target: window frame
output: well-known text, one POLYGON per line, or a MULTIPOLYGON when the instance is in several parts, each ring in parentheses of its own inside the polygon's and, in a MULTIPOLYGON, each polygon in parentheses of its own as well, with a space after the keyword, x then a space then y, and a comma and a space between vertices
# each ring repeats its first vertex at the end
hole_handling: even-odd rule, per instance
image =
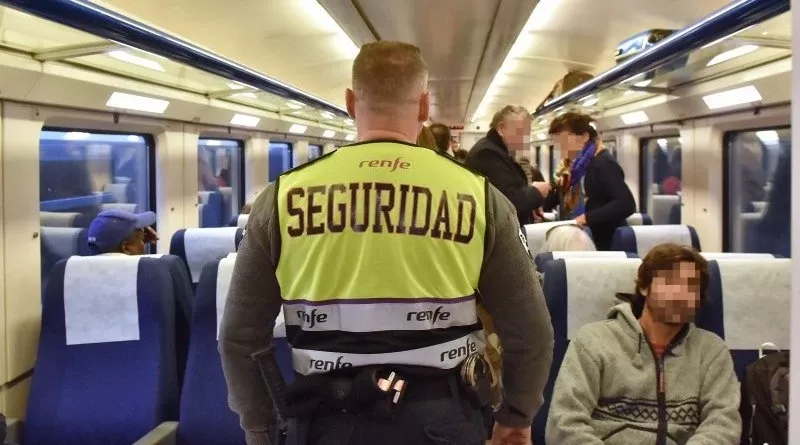
POLYGON ((679 132, 677 133, 668 133, 657 135, 650 135, 638 138, 639 146, 639 212, 647 215, 649 210, 647 204, 649 200, 648 195, 651 182, 651 178, 646 173, 649 169, 648 161, 650 161, 650 155, 647 146, 650 141, 654 140, 675 138, 679 140, 681 136, 679 132))
MULTIPOLYGON (((148 202, 147 211, 155 212, 157 207, 156 173, 157 169, 156 150, 156 141, 153 134, 130 131, 123 131, 96 130, 89 128, 71 127, 49 126, 45 125, 40 129, 40 134, 45 131, 52 132, 64 132, 62 133, 77 132, 105 135, 130 135, 142 137, 144 141, 147 152, 147 164, 148 202)), ((41 135, 39 141, 40 146, 38 150, 41 150, 41 135)), ((41 193, 38 201, 41 203, 41 193)), ((41 165, 41 158, 39 162, 41 165)))
POLYGON ((238 179, 237 184, 241 191, 237 204, 237 209, 241 210, 246 201, 246 189, 245 191, 246 183, 246 173, 245 150, 245 141, 241 139, 231 138, 222 138, 207 136, 209 137, 198 137, 198 151, 200 148, 200 140, 215 140, 231 142, 235 142, 239 151, 240 162, 241 166, 238 179))
POLYGON ((785 125, 776 125, 764 127, 753 127, 732 129, 724 132, 722 136, 722 201, 722 252, 730 252, 732 248, 731 231, 731 225, 732 207, 730 202, 731 198, 731 179, 730 164, 732 155, 730 150, 732 138, 741 133, 753 133, 763 131, 791 130, 791 124, 785 125))

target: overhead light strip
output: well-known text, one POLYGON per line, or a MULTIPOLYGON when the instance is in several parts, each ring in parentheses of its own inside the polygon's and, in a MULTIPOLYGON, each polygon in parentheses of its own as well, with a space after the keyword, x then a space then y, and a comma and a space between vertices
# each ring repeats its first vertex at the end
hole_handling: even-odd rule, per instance
POLYGON ((113 92, 107 101, 106 106, 114 108, 163 114, 169 105, 169 101, 165 100, 125 93, 119 92, 113 92))
POLYGON ((754 86, 750 85, 704 96, 703 99, 709 109, 713 110, 733 106, 747 104, 763 100, 762 96, 754 86))

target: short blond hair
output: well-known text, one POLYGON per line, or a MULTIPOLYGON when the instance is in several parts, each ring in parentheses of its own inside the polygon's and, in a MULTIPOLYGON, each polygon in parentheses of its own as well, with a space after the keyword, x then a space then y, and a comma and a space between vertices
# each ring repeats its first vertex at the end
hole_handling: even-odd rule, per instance
POLYGON ((511 118, 521 117, 525 117, 532 120, 530 113, 525 107, 516 105, 507 105, 497 112, 494 115, 489 128, 497 130, 498 125, 502 122, 507 122, 511 118))
POLYGON ((381 40, 363 45, 353 63, 352 72, 352 78, 353 90, 358 98, 365 101, 371 106, 377 106, 399 104, 413 100, 418 100, 411 95, 421 93, 427 89, 428 75, 428 69, 419 48, 408 43, 381 40))

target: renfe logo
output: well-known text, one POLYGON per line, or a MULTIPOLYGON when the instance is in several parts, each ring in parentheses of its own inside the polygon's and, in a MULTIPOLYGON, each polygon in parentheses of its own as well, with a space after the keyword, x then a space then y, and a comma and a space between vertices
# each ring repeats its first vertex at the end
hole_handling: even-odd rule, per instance
POLYGON ((404 169, 408 169, 411 165, 411 163, 405 161, 401 161, 401 158, 397 157, 394 161, 390 160, 367 160, 359 162, 359 168, 363 168, 365 163, 370 168, 381 168, 385 167, 390 169, 389 172, 394 172, 397 168, 404 169))
POLYGON ((339 356, 335 361, 322 360, 318 360, 310 359, 309 367, 314 370, 325 371, 331 371, 344 368, 349 368, 353 366, 351 363, 344 361, 343 356, 339 356))
POLYGON ((473 341, 471 337, 467 337, 466 341, 464 346, 460 346, 441 353, 440 360, 442 363, 446 360, 453 360, 470 355, 477 352, 477 343, 473 341))
POLYGON ((313 309, 310 313, 300 310, 297 311, 297 317, 301 319, 305 325, 309 328, 313 328, 315 325, 325 323, 327 320, 327 314, 322 313, 318 314, 317 309, 313 309))
POLYGON ((429 321, 435 323, 438 321, 447 321, 450 317, 451 313, 447 311, 442 311, 443 307, 439 305, 435 310, 431 311, 412 312, 408 312, 407 317, 407 321, 412 321, 412 319, 420 322, 429 321))

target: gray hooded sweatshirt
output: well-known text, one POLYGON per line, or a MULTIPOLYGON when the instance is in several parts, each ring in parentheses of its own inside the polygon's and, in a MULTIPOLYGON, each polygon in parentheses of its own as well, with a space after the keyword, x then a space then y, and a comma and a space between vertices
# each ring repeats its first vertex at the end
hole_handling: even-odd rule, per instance
POLYGON ((589 324, 578 330, 570 344, 555 384, 546 431, 547 443, 562 445, 622 445, 645 444, 668 445, 730 445, 739 443, 741 424, 739 412, 740 390, 729 350, 722 339, 712 333, 688 324, 667 349, 662 359, 656 358, 642 329, 629 304, 625 303, 611 308, 607 320, 589 324))

